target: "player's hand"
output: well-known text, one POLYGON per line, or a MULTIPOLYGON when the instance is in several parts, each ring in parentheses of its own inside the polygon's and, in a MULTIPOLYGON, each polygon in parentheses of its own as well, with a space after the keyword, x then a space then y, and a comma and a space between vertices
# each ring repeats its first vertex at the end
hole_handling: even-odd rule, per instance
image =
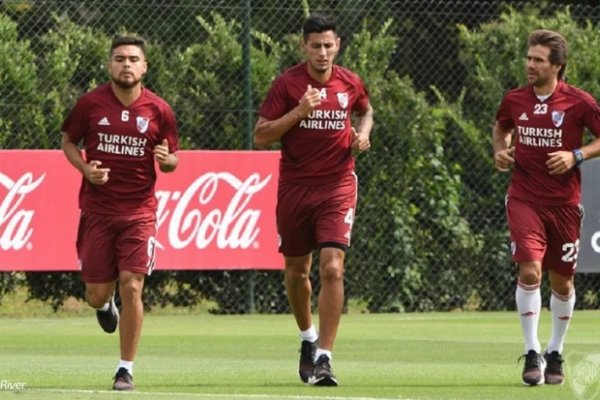
POLYGON ((351 128, 352 140, 352 148, 354 151, 361 152, 367 151, 370 147, 370 141, 368 135, 362 134, 357 133, 354 127, 351 128))
POLYGON ((98 168, 103 162, 96 160, 92 160, 85 166, 84 171, 84 175, 87 180, 93 184, 97 185, 101 185, 105 183, 109 180, 109 176, 110 168, 98 168))
POLYGON ((557 152, 548 153, 549 158, 546 162, 550 175, 559 175, 564 173, 570 170, 575 166, 576 162, 574 154, 570 151, 555 151, 557 152))
POLYGON ((514 159, 515 148, 514 146, 499 151, 494 154, 494 161, 495 167, 498 171, 505 172, 509 171, 510 167, 511 167, 515 160, 514 159))
POLYGON ((166 165, 168 161, 169 152, 168 143, 167 139, 163 139, 162 143, 155 146, 153 150, 154 156, 156 161, 161 165, 166 165))
POLYGON ((307 116, 316 108, 321 104, 321 98, 319 89, 313 88, 309 84, 306 91, 302 97, 299 102, 299 106, 300 110, 299 111, 302 118, 307 116))

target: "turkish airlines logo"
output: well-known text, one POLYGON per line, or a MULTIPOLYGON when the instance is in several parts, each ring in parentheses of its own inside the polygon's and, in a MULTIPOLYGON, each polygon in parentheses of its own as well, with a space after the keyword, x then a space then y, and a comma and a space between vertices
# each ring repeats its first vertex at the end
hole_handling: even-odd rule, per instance
POLYGON ((30 227, 34 214, 34 210, 28 210, 21 207, 24 200, 31 193, 43 182, 46 174, 43 174, 35 181, 32 173, 28 172, 23 174, 20 178, 15 181, 0 172, 0 188, 5 188, 7 192, 6 196, 1 200, 0 207, 0 249, 5 250, 19 250, 27 245, 34 230, 30 227))
MULTIPOLYGON (((228 172, 208 172, 200 176, 183 191, 175 191, 161 190, 156 193, 158 204, 157 218, 159 227, 166 225, 169 245, 176 249, 182 249, 192 245, 199 249, 205 249, 213 242, 218 249, 247 249, 256 246, 255 242, 260 232, 258 225, 261 215, 261 210, 249 207, 252 199, 264 189, 271 179, 271 175, 261 178, 260 174, 254 173, 243 180, 228 172), (219 194, 226 193, 228 200, 224 202, 217 199, 219 194), (230 191, 234 193, 229 196, 230 191)), ((163 245, 157 241, 157 247, 164 249, 163 245)))

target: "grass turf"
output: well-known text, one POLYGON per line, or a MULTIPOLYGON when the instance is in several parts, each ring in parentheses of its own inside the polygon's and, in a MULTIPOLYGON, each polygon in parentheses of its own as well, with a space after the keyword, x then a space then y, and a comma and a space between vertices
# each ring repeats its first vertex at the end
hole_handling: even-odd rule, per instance
MULTIPOLYGON (((333 365, 340 384, 337 388, 312 387, 301 383, 297 376, 299 341, 291 315, 214 316, 209 314, 169 315, 151 313, 147 315, 134 371, 136 389, 134 393, 113 393, 110 389, 118 357, 118 334, 104 334, 96 324, 94 312, 72 317, 48 316, 29 318, 1 317, 0 325, 0 398, 31 399, 246 399, 250 400, 271 399, 416 399, 590 399, 598 395, 600 344, 597 329, 598 311, 576 312, 568 336, 565 356, 568 378, 563 386, 524 387, 520 382, 522 363, 517 364, 517 359, 523 349, 518 318, 515 313, 459 313, 393 314, 376 315, 362 314, 344 314, 336 343, 333 365), (25 384, 25 390, 15 391, 6 387, 19 383, 25 384)), ((541 317, 540 336, 546 344, 550 331, 550 315, 546 310, 541 317)))

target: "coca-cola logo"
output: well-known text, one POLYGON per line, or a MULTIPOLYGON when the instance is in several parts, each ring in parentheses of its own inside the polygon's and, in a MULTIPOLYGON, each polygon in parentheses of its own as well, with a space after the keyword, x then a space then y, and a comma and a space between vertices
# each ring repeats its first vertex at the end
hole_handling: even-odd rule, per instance
POLYGON ((31 247, 30 239, 34 229, 30 227, 35 211, 22 208, 22 204, 28 194, 34 191, 42 182, 47 174, 43 174, 35 181, 32 173, 28 172, 23 174, 20 178, 15 181, 0 172, 0 187, 5 188, 7 193, 0 203, 0 249, 5 251, 10 249, 19 250, 27 245, 31 247))
MULTIPOLYGON (((218 249, 246 249, 252 247, 258 247, 256 240, 260 232, 258 224, 261 214, 261 210, 250 207, 250 203, 254 196, 264 189, 271 179, 271 174, 261 179, 259 173, 253 173, 243 180, 228 172, 208 172, 196 178, 184 191, 159 190, 156 194, 158 201, 158 226, 166 226, 168 241, 172 248, 179 249, 192 245, 199 249, 203 249, 214 243, 218 249), (220 203, 216 200, 218 193, 225 193, 233 193, 226 201, 220 203)), ((157 241, 157 247, 164 249, 163 245, 157 241)))

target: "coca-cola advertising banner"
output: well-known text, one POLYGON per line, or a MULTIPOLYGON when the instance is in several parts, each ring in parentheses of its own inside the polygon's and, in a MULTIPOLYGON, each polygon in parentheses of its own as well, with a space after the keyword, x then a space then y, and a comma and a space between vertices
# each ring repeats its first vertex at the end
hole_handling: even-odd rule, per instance
MULTIPOLYGON (((283 269, 283 258, 277 251, 277 238, 275 216, 279 152, 269 151, 179 151, 179 168, 170 174, 158 173, 156 196, 158 200, 157 269, 283 269)), ((78 265, 75 244, 79 215, 78 198, 81 176, 68 162, 60 150, 0 150, 0 271, 78 270, 78 265)))

